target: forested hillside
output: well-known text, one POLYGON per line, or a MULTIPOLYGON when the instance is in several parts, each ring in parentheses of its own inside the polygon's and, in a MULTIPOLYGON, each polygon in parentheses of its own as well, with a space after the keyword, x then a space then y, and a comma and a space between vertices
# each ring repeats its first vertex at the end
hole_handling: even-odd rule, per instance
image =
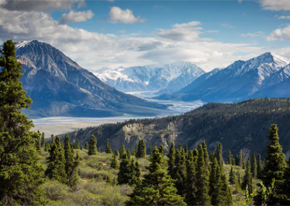
POLYGON ((67 134, 73 139, 77 139, 83 144, 89 139, 91 134, 95 135, 98 141, 100 148, 105 148, 106 139, 109 138, 113 149, 118 149, 120 144, 124 142, 125 146, 132 151, 135 147, 136 142, 140 139, 144 139, 147 147, 149 153, 155 145, 163 144, 166 152, 172 140, 177 144, 188 145, 189 149, 195 148, 198 144, 204 140, 208 143, 210 151, 214 150, 218 141, 224 145, 224 156, 228 150, 238 153, 241 149, 246 153, 251 152, 258 152, 262 154, 266 152, 265 148, 268 143, 266 136, 269 126, 274 123, 279 125, 281 142, 286 153, 290 148, 290 98, 285 98, 273 99, 265 98, 263 99, 255 99, 233 104, 209 103, 193 111, 177 116, 153 119, 131 120, 123 123, 113 124, 109 124, 97 127, 92 127, 67 134))

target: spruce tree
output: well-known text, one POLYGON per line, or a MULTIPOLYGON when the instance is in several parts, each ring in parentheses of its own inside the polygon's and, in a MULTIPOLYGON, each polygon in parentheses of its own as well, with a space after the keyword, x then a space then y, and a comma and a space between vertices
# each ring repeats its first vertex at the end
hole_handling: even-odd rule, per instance
POLYGON ((2 46, 0 58, 0 143, 0 205, 44 205, 43 192, 39 187, 43 182, 44 169, 39 163, 39 155, 34 146, 34 142, 38 137, 38 133, 31 131, 30 130, 33 125, 32 121, 28 119, 26 115, 22 113, 22 109, 29 109, 29 105, 33 102, 23 89, 22 84, 19 80, 22 76, 21 71, 21 63, 15 59, 16 55, 15 46, 12 40, 7 40, 2 46))
POLYGON ((119 165, 115 152, 112 157, 112 158, 111 162, 110 167, 115 169, 119 168, 119 165))
POLYGON ((221 168, 222 166, 223 168, 223 164, 222 149, 222 144, 219 142, 218 141, 216 150, 215 154, 218 162, 221 168))
POLYGON ((96 155, 97 153, 97 141, 96 137, 92 134, 91 138, 90 139, 89 146, 88 155, 96 155))
POLYGON ((88 142, 85 142, 85 149, 88 150, 89 149, 89 145, 88 142))
POLYGON ((164 148, 162 144, 159 146, 159 150, 160 154, 164 155, 164 148))
MULTIPOLYGON (((208 171, 207 169, 208 173, 210 169, 210 163, 209 165, 210 162, 208 154, 206 142, 204 141, 203 140, 202 146, 204 154, 204 160, 206 167, 207 165, 208 171)), ((209 174, 210 173, 206 174, 209 175, 209 174)))
POLYGON ((137 153, 137 158, 145 158, 146 156, 146 147, 145 143, 143 139, 141 139, 138 144, 138 149, 136 155, 137 153))
POLYGON ((267 152, 265 160, 265 164, 261 178, 265 187, 271 187, 271 182, 272 184, 273 179, 275 179, 275 186, 270 197, 268 198, 267 203, 269 205, 273 205, 282 203, 285 199, 285 192, 283 188, 283 187, 285 180, 284 174, 286 167, 285 155, 282 151, 282 147, 279 142, 278 128, 276 124, 272 124, 270 128, 270 133, 269 131, 268 139, 270 140, 270 144, 267 148, 267 152))
POLYGON ((197 198, 196 195, 197 188, 196 181, 196 159, 193 154, 193 151, 190 151, 188 155, 186 166, 187 172, 185 188, 186 190, 185 201, 187 204, 188 205, 195 205, 196 199, 197 198))
POLYGON ((40 152, 41 148, 41 137, 40 139, 41 133, 38 131, 36 135, 35 136, 35 146, 37 151, 40 152))
POLYGON ((262 162, 261 156, 262 155, 258 154, 258 158, 257 173, 257 177, 260 179, 262 176, 263 167, 262 162))
POLYGON ((232 198, 232 192, 230 187, 228 186, 228 182, 225 174, 222 174, 221 183, 221 203, 217 204, 222 206, 226 205, 229 206, 233 205, 232 198))
POLYGON ((151 163, 147 168, 149 170, 149 174, 146 174, 142 183, 138 185, 134 189, 133 193, 129 195, 130 200, 126 202, 126 205, 186 205, 182 197, 177 194, 177 190, 174 186, 174 182, 171 178, 161 166, 159 166, 163 164, 163 158, 159 151, 157 147, 155 146, 152 152, 150 159, 151 163))
POLYGON ((131 160, 131 155, 129 149, 127 149, 127 157, 130 162, 131 160))
POLYGON ((65 164, 65 168, 67 180, 66 184, 71 187, 74 187, 77 183, 78 178, 77 173, 77 168, 79 164, 79 160, 78 153, 76 157, 74 157, 74 152, 69 140, 69 138, 66 134, 65 139, 64 146, 65 158, 66 162, 65 164))
POLYGON ((112 152, 112 150, 110 146, 109 139, 107 139, 106 148, 106 152, 107 154, 111 154, 112 152))
POLYGON ((211 204, 214 205, 218 205, 221 201, 222 203, 221 196, 221 175, 222 177, 221 170, 219 164, 216 157, 214 160, 211 168, 210 181, 210 188, 209 193, 211 197, 211 204))
POLYGON ((175 160, 175 166, 174 170, 173 179, 175 179, 176 180, 175 185, 178 191, 178 194, 184 196, 186 187, 185 189, 184 185, 186 184, 186 159, 185 152, 183 148, 178 148, 176 153, 175 160))
POLYGON ((65 168, 66 164, 65 156, 64 154, 64 150, 61 144, 60 138, 57 135, 56 138, 54 142, 52 143, 49 151, 48 164, 47 170, 45 172, 46 175, 51 179, 57 180, 62 183, 67 183, 66 177, 67 177, 65 168))
POLYGON ((128 184, 132 178, 132 169, 130 165, 130 163, 127 156, 127 155, 126 151, 123 155, 122 153, 122 162, 121 160, 118 176, 118 184, 128 184))
POLYGON ((253 178, 257 178, 257 164, 255 154, 253 154, 252 159, 252 163, 251 168, 252 176, 253 178))
POLYGON ((129 185, 135 186, 140 184, 141 182, 141 170, 139 166, 138 162, 137 160, 135 164, 133 159, 132 158, 131 163, 130 165, 132 174, 131 175, 131 179, 129 179, 129 185))
POLYGON ((234 170, 232 166, 230 172, 229 176, 229 180, 230 184, 235 184, 236 182, 236 172, 235 174, 234 170))
POLYGON ((122 146, 120 150, 120 158, 122 159, 127 158, 127 154, 124 144, 122 144, 122 146))
POLYGON ((41 138, 41 147, 44 148, 45 146, 46 141, 45 140, 45 135, 46 134, 42 133, 41 138))
POLYGON ((248 190, 249 194, 253 193, 253 183, 251 169, 251 163, 249 159, 247 162, 247 163, 245 172, 242 184, 242 189, 244 189, 248 188, 248 190))
POLYGON ((168 171, 169 175, 173 178, 174 174, 175 162, 175 149, 174 142, 171 142, 170 148, 168 156, 168 171))
POLYGON ((239 190, 241 187, 242 183, 240 171, 238 170, 236 173, 236 179, 237 177, 236 182, 236 188, 238 185, 239 190))
POLYGON ((209 186, 209 176, 206 174, 209 174, 209 172, 204 160, 204 154, 202 145, 199 145, 198 148, 197 170, 196 181, 197 181, 198 189, 196 193, 196 195, 198 198, 196 204, 197 205, 210 205, 209 186))

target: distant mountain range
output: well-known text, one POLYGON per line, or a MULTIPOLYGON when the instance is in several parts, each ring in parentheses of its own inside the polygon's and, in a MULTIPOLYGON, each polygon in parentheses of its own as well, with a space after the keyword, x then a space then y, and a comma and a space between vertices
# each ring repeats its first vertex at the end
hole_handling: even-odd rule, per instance
POLYGON ((202 75, 187 86, 178 91, 171 94, 164 94, 154 98, 156 99, 169 100, 179 100, 186 101, 201 100, 207 102, 235 102, 251 98, 274 97, 290 97, 290 60, 275 54, 270 53, 266 53, 246 61, 237 61, 223 69, 216 69, 208 73, 202 75))
POLYGON ((140 66, 125 68, 121 67, 116 69, 103 68, 99 70, 97 75, 102 81, 111 86, 121 91, 127 92, 138 91, 157 91, 162 90, 158 93, 172 92, 177 91, 186 86, 192 82, 206 72, 194 64, 187 62, 179 61, 181 62, 175 62, 170 64, 154 66, 140 66))
POLYGON ((32 108, 24 111, 31 117, 60 116, 76 116, 91 117, 114 116, 126 114, 153 115, 165 109, 166 106, 144 100, 131 95, 125 94, 109 86, 104 83, 92 73, 80 66, 60 51, 48 44, 35 40, 33 41, 24 41, 16 43, 16 48, 17 58, 22 64, 22 68, 23 76, 21 80, 24 88, 33 101, 32 108))

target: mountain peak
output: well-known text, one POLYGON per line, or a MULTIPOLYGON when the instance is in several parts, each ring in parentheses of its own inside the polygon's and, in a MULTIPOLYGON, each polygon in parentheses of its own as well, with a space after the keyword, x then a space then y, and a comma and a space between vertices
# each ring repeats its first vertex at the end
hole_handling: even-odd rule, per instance
POLYGON ((253 59, 257 59, 262 61, 266 63, 270 63, 275 62, 278 64, 282 64, 284 66, 290 63, 290 60, 277 54, 269 52, 267 52, 253 59))

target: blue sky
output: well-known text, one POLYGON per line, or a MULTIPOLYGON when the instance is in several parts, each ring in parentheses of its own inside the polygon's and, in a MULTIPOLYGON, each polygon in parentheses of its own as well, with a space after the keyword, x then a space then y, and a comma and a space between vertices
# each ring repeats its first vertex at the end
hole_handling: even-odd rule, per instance
POLYGON ((58 48, 85 68, 96 71, 102 67, 112 67, 140 65, 162 63, 169 63, 173 61, 190 61, 208 71, 217 67, 224 67, 236 60, 241 59, 245 60, 268 51, 290 58, 290 0, 278 0, 240 1, 236 0, 218 1, 165 1, 121 1, 115 0, 105 1, 66 0, 52 1, 32 1, 16 0, 17 4, 11 4, 6 0, 0 0, 0 16, 7 17, 0 21, 0 42, 12 37, 15 41, 36 39, 49 43, 58 48))

